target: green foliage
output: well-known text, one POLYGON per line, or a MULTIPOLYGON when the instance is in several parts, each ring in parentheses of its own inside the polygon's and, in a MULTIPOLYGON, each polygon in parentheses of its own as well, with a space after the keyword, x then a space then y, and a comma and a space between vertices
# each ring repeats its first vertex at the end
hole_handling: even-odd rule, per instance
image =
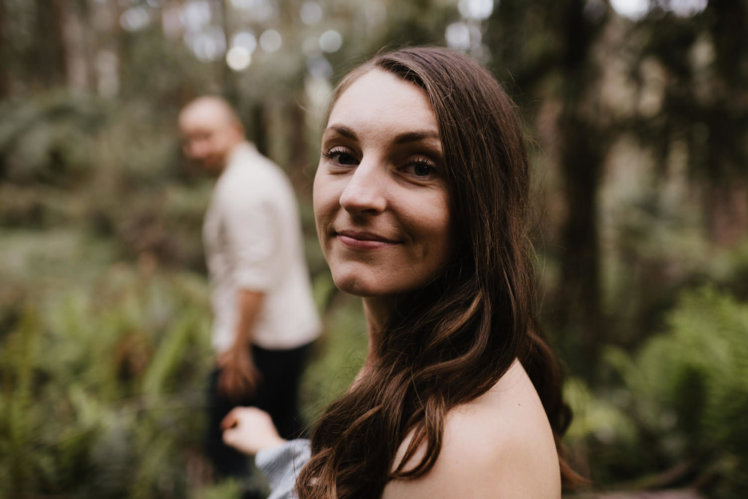
POLYGON ((188 463, 198 461, 202 435, 202 386, 211 362, 207 340, 207 302, 204 282, 187 274, 164 274, 118 265, 89 285, 72 287, 65 295, 52 296, 33 307, 29 305, 14 330, 1 338, 0 359, 2 387, 0 422, 0 494, 11 498, 43 494, 70 494, 101 497, 182 497, 200 477, 190 476, 188 463))
MULTIPOLYGON (((363 363, 366 352, 367 343, 366 328, 360 300, 347 295, 338 294, 324 320, 325 326, 324 336, 317 342, 317 350, 314 361, 307 370, 304 377, 301 391, 303 415, 307 421, 314 422, 329 404, 349 387, 363 363)), ((315 293, 319 296, 329 289, 331 280, 329 274, 315 281, 315 293)))
POLYGON ((688 204, 684 186, 675 181, 665 187, 652 185, 646 187, 619 182, 608 186, 603 193, 605 222, 602 237, 608 249, 601 254, 604 290, 604 311, 610 322, 607 339, 617 345, 635 346, 662 324, 662 314, 673 307, 680 291, 686 285, 705 280, 710 274, 710 264, 726 261, 709 250, 710 244, 704 236, 701 220, 696 206, 688 204))
MULTIPOLYGON (((171 110, 172 112, 160 113, 155 119, 170 123, 176 118, 175 112, 184 102, 185 95, 197 88, 205 92, 211 82, 211 71, 206 71, 203 64, 196 64, 194 58, 180 38, 165 38, 160 30, 152 28, 133 34, 126 34, 122 39, 122 51, 121 94, 128 100, 136 100, 148 104, 158 103, 160 110, 171 110), (147 87, 147 92, 142 91, 147 87)), ((155 120, 151 110, 151 117, 147 123, 155 120)))
POLYGON ((235 480, 227 480, 215 485, 206 487, 197 491, 195 491, 187 497, 193 497, 196 499, 234 499, 240 495, 241 491, 241 484, 235 480))
POLYGON ((104 123, 105 115, 102 103, 90 98, 73 98, 61 92, 52 92, 28 100, 0 102, 0 114, 3 118, 0 122, 0 179, 18 184, 40 183, 69 185, 79 180, 92 169, 94 163, 89 153, 93 143, 96 130, 104 123))
POLYGON ((635 422, 627 412, 621 409, 620 400, 628 395, 621 390, 608 388, 599 392, 593 392, 581 378, 574 378, 567 380, 564 389, 564 398, 573 410, 572 423, 564 439, 572 461, 584 475, 589 476, 595 484, 607 484, 644 473, 654 465, 648 459, 639 437, 638 428, 635 422))
POLYGON ((136 100, 118 105, 84 97, 75 98, 54 93, 25 101, 0 103, 0 201, 0 223, 10 227, 46 228, 83 222, 98 235, 117 238, 122 255, 133 258, 146 253, 172 265, 201 270, 203 263, 200 230, 202 218, 210 191, 210 181, 195 181, 181 165, 172 128, 177 111, 160 118, 170 123, 152 119, 152 110, 148 103, 136 100))
POLYGON ((0 473, 0 482, 4 483, 9 492, 16 493, 24 491, 34 476, 32 465, 34 457, 31 446, 26 445, 34 429, 34 413, 30 411, 32 404, 32 359, 38 346, 38 329, 34 315, 31 309, 27 307, 16 334, 6 339, 6 345, 2 352, 2 393, 0 400, 3 409, 0 418, 0 429, 4 435, 0 452, 5 456, 13 456, 13 460, 8 462, 0 473), (7 369, 13 362, 15 363, 15 369, 7 369))
MULTIPOLYGON (((718 497, 731 497, 748 486, 748 418, 748 305, 708 286, 684 294, 668 317, 666 332, 650 338, 633 357, 618 349, 610 349, 606 355, 607 363, 615 368, 625 387, 614 400, 626 416, 615 413, 609 421, 625 421, 609 445, 631 447, 632 439, 631 423, 635 425, 638 441, 633 441, 640 450, 636 454, 641 459, 639 472, 683 466, 685 470, 677 479, 694 478, 708 485, 708 489, 718 497)), ((606 466, 622 465, 611 460, 606 466)))
POLYGON ((569 440, 574 441, 594 434, 601 441, 610 440, 614 435, 619 439, 630 441, 635 437, 636 429, 629 417, 620 411, 610 397, 596 397, 582 380, 577 378, 571 378, 564 384, 564 398, 574 411, 573 422, 566 435, 569 440))

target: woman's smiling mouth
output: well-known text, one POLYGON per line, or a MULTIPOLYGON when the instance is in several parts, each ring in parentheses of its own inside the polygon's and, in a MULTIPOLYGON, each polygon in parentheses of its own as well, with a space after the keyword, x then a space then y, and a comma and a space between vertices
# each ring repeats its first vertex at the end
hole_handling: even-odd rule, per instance
POLYGON ((343 230, 341 231, 335 231, 334 234, 341 242, 346 247, 351 249, 360 250, 375 249, 398 244, 398 241, 373 233, 365 231, 349 230, 343 230))

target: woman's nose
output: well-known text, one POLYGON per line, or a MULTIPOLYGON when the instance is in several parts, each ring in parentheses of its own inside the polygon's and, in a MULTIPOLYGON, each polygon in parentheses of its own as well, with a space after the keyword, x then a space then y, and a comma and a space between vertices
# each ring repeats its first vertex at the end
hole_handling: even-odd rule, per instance
POLYGON ((361 213, 365 212, 376 213, 383 212, 387 205, 386 186, 387 178, 385 168, 373 161, 362 160, 350 177, 340 196, 340 204, 346 211, 361 213))

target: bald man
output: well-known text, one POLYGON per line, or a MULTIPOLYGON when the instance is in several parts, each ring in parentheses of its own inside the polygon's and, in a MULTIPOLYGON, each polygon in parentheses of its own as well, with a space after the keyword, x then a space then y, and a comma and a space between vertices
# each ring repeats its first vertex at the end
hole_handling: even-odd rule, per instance
POLYGON ((246 457, 223 444, 220 422, 233 407, 253 405, 269 412, 284 439, 297 437, 302 429, 297 403, 299 383, 311 343, 319 335, 320 325, 312 294, 304 256, 298 210, 293 190, 283 171, 246 141, 242 125, 232 108, 222 98, 207 96, 192 101, 179 114, 179 126, 185 156, 209 172, 219 176, 204 220, 203 235, 208 268, 211 280, 213 317, 212 344, 216 352, 217 367, 211 375, 209 386, 209 419, 208 454, 219 476, 241 476, 247 473, 246 457))

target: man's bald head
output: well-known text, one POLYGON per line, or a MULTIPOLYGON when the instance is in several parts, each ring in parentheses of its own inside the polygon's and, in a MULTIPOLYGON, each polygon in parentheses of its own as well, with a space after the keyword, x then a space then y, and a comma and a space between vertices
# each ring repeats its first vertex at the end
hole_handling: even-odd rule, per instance
POLYGON ((178 123, 183 142, 183 151, 188 158, 198 163, 205 169, 209 171, 221 171, 225 165, 229 153, 244 140, 244 130, 236 114, 230 105, 222 98, 214 96, 204 96, 196 99, 186 105, 180 113, 178 123))

